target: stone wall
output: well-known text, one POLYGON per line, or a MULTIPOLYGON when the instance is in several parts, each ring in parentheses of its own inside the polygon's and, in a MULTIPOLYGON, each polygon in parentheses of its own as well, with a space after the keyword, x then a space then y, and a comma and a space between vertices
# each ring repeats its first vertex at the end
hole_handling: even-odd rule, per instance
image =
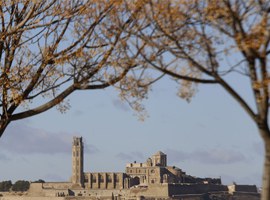
POLYGON ((71 188, 73 184, 70 182, 45 182, 47 183, 43 183, 42 186, 44 189, 67 189, 71 188))
POLYGON ((141 187, 133 188, 129 189, 129 194, 130 196, 134 196, 153 197, 160 197, 165 198, 163 197, 168 197, 168 185, 166 184, 155 184, 151 185, 148 185, 150 186, 143 188, 145 187, 141 187))
POLYGON ((65 200, 65 198, 63 197, 36 197, 20 196, 3 196, 5 197, 0 197, 0 200, 65 200))
POLYGON ((254 185, 237 185, 233 184, 235 185, 229 185, 228 188, 230 193, 239 192, 246 192, 253 193, 257 193, 257 187, 254 185))
POLYGON ((253 193, 238 192, 235 192, 233 195, 233 199, 236 200, 260 200, 260 194, 256 193, 251 194, 253 193))
POLYGON ((89 197, 89 199, 93 198, 98 199, 108 199, 106 198, 112 199, 112 196, 114 196, 114 199, 120 200, 121 199, 137 199, 141 197, 145 198, 149 197, 160 198, 165 199, 163 198, 168 198, 168 187, 165 185, 151 185, 153 186, 145 187, 146 188, 139 187, 135 188, 118 190, 116 189, 105 189, 107 190, 100 189, 80 190, 78 189, 74 190, 73 188, 72 192, 74 192, 74 196, 79 198, 86 197, 84 198, 89 197))
POLYGON ((31 183, 30 186, 28 193, 28 195, 33 197, 40 196, 51 197, 68 196, 69 194, 69 188, 71 188, 72 184, 70 183, 65 182, 61 183, 62 182, 58 182, 56 183, 31 183))
POLYGON ((97 199, 99 199, 103 197, 110 197, 111 200, 112 198, 112 196, 126 196, 128 190, 124 190, 110 189, 105 190, 99 189, 81 190, 77 189, 79 190, 72 190, 72 191, 74 194, 74 196, 89 197, 93 197, 97 199))
POLYGON ((168 186, 169 196, 172 196, 184 194, 201 194, 209 192, 220 192, 222 191, 227 192, 228 190, 227 186, 221 185, 203 184, 194 184, 190 185, 182 184, 169 184, 168 186))
POLYGON ((44 195, 43 186, 42 188, 43 183, 31 183, 28 191, 28 193, 31 197, 31 195, 36 196, 46 196, 44 195))
MULTIPOLYGON (((86 189, 72 188, 69 183, 32 183, 28 192, 29 193, 22 196, 8 196, 4 195, 0 200, 39 200, 37 199, 45 200, 49 199, 56 200, 64 200, 62 199, 71 200, 97 200, 95 199, 104 200, 144 200, 142 199, 151 200, 163 200, 168 199, 171 197, 174 199, 193 200, 204 199, 205 194, 208 199, 226 199, 231 200, 232 196, 236 200, 259 200, 259 194, 250 192, 240 192, 228 193, 228 187, 223 185, 199 184, 194 184, 190 185, 186 184, 152 184, 148 186, 135 186, 131 188, 127 189, 86 189), (60 188, 70 187, 69 189, 60 189, 60 188)), ((254 187, 253 189, 249 191, 254 191, 254 187)), ((242 188, 243 190, 248 188, 242 188)))
POLYGON ((91 189, 122 189, 126 186, 124 186, 124 182, 125 174, 123 173, 114 173, 110 172, 96 173, 92 173, 86 172, 88 173, 84 173, 84 177, 85 182, 84 184, 86 188, 91 189))

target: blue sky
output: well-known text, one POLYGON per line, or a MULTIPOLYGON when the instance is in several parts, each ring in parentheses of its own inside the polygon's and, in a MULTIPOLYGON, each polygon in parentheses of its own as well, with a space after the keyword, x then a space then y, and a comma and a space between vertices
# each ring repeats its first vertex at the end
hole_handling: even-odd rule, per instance
MULTIPOLYGON (((199 86, 198 92, 190 103, 176 97, 177 85, 172 81, 165 79, 154 86, 153 91, 149 93, 149 98, 144 101, 149 117, 143 122, 139 121, 127 104, 119 99, 116 90, 112 88, 98 91, 82 91, 72 94, 69 100, 71 107, 66 114, 62 114, 55 109, 34 117, 12 123, 8 128, 0 141, 0 180, 11 180, 15 181, 20 179, 31 180, 43 179, 47 181, 64 181, 69 180, 71 173, 71 144, 73 136, 83 136, 85 144, 85 171, 113 171, 124 172, 126 163, 136 161, 143 162, 154 153, 160 150, 167 154, 169 165, 174 165, 180 168, 188 174, 200 177, 221 177, 225 185, 234 182, 241 184, 252 184, 261 185, 261 177, 263 162, 263 146, 255 125, 249 117, 235 101, 218 86, 199 86)), ((246 98, 250 98, 244 88, 237 84, 236 78, 235 83, 239 90, 246 98)))

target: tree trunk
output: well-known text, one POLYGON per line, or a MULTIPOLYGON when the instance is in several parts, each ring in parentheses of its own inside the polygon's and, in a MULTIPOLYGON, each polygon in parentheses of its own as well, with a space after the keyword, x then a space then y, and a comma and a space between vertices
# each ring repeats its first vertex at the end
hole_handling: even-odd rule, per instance
POLYGON ((5 131, 7 127, 10 122, 9 120, 5 120, 1 119, 0 122, 0 139, 1 137, 5 131))
POLYGON ((270 200, 270 135, 269 130, 263 130, 261 129, 260 131, 262 136, 264 136, 263 138, 265 146, 265 156, 264 165, 263 176, 262 189, 261 200, 270 200))

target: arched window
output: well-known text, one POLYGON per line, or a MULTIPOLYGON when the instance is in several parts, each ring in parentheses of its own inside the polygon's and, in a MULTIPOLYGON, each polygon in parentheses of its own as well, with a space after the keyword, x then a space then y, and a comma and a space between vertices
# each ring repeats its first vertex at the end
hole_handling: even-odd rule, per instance
POLYGON ((96 175, 92 175, 92 182, 95 183, 97 182, 96 175))
POLYGON ((111 175, 107 175, 107 182, 110 183, 112 182, 112 178, 111 175))
POLYGON ((103 175, 100 175, 100 183, 103 183, 104 181, 104 179, 103 175))
POLYGON ((139 176, 138 178, 137 176, 133 178, 133 185, 139 185, 140 183, 140 181, 139 176))

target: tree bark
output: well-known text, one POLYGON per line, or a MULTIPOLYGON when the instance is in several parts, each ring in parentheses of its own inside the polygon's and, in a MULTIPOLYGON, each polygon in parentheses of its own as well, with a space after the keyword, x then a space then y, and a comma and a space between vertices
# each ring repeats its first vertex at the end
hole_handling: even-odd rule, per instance
POLYGON ((0 122, 0 139, 1 137, 5 131, 7 127, 10 122, 9 120, 5 120, 1 119, 0 122))
POLYGON ((265 154, 264 167, 263 174, 262 189, 261 200, 270 200, 270 131, 268 130, 260 129, 260 132, 263 137, 264 142, 265 146, 265 154))

